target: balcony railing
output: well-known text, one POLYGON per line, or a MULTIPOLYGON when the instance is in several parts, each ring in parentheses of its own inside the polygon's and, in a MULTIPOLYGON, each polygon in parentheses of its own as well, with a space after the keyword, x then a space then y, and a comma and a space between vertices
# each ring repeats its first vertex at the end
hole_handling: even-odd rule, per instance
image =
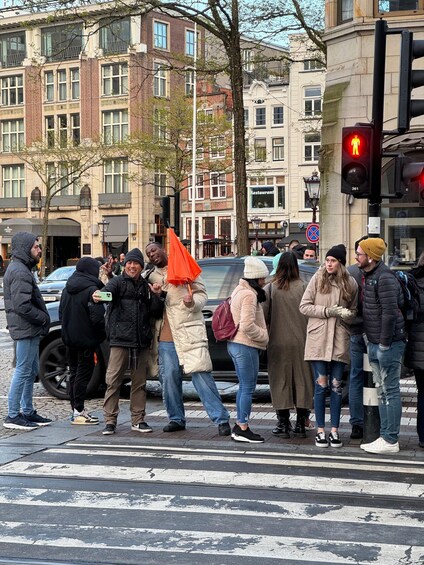
POLYGON ((106 46, 101 46, 105 55, 109 55, 122 53, 126 53, 128 49, 129 45, 130 44, 126 41, 118 40, 120 41, 108 42, 106 46))
POLYGON ((43 55, 49 62, 54 61, 60 61, 74 59, 78 59, 80 54, 82 50, 82 46, 71 46, 64 48, 60 46, 54 47, 53 45, 52 49, 55 53, 49 54, 43 53, 43 55))
POLYGON ((26 56, 25 53, 17 53, 13 54, 7 54, 6 57, 1 59, 0 61, 3 68, 8 68, 21 66, 21 65, 24 60, 26 56))

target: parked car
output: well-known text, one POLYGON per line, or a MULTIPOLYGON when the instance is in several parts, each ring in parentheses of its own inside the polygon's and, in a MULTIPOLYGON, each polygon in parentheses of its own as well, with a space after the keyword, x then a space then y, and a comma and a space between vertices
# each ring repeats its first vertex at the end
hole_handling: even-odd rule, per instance
MULTIPOLYGON (((203 311, 207 329, 210 353, 212 358, 214 378, 218 381, 231 382, 237 382, 233 364, 227 352, 226 342, 216 342, 211 329, 211 321, 213 313, 219 303, 231 294, 239 279, 243 276, 244 258, 240 257, 217 257, 219 258, 202 259, 198 261, 207 290, 209 299, 203 311)), ((54 301, 47 304, 51 320, 50 333, 40 342, 40 367, 39 378, 49 393, 58 398, 67 399, 68 395, 66 386, 68 373, 68 368, 66 363, 65 348, 61 338, 60 323, 58 313, 59 301, 54 301)), ((88 388, 88 394, 93 395, 103 388, 108 356, 108 345, 105 341, 96 353, 96 367, 88 388)), ((320 262, 310 261, 298 261, 302 280, 309 281, 319 266, 320 262)), ((262 355, 262 360, 258 382, 265 385, 268 381, 266 365, 266 357, 262 355)), ((271 273, 272 267, 272 257, 263 257, 264 261, 271 273)))
POLYGON ((64 288, 68 279, 75 272, 76 266, 65 266, 56 269, 53 271, 38 285, 45 302, 59 302, 64 288))

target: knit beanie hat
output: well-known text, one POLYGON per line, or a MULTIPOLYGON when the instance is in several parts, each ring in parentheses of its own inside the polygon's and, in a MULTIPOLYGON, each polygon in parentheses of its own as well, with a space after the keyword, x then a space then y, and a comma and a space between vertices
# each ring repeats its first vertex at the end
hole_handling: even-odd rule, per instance
POLYGON ((250 256, 245 258, 244 265, 244 278, 249 279, 255 279, 264 278, 268 277, 269 273, 268 269, 265 263, 261 260, 255 257, 250 256))
POLYGON ((341 264, 345 266, 346 264, 346 247, 342 244, 341 244, 331 247, 326 254, 326 258, 330 256, 331 257, 333 257, 338 260, 341 264))
POLYGON ((128 261, 133 261, 138 262, 143 268, 144 266, 144 257, 142 253, 139 248, 135 248, 131 250, 125 255, 124 264, 125 266, 128 261))
POLYGON ((279 254, 273 257, 273 268, 270 274, 272 276, 273 276, 277 273, 276 272, 280 258, 281 257, 283 253, 279 253, 279 254))
POLYGON ((99 269, 101 265, 97 260, 91 257, 83 257, 79 259, 76 265, 76 271, 94 276, 98 278, 99 274, 99 269))
POLYGON ((386 249, 386 245, 383 239, 379 238, 368 238, 368 239, 361 241, 359 245, 366 254, 372 259, 376 261, 380 261, 386 249))

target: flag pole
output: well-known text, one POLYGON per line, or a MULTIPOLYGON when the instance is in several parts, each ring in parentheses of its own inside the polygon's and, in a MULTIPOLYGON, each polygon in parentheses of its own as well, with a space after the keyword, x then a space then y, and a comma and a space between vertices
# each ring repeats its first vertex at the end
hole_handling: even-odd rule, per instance
POLYGON ((195 224, 196 216, 196 167, 197 145, 196 141, 197 135, 197 73, 196 69, 197 65, 197 22, 194 25, 194 35, 193 80, 193 119, 192 142, 192 195, 191 218, 191 244, 190 248, 192 257, 196 259, 196 228, 195 224))

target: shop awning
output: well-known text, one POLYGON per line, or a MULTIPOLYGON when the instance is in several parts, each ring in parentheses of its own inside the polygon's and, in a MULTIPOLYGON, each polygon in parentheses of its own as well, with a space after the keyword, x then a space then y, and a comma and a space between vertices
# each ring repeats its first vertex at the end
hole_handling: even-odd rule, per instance
MULTIPOLYGON (((43 222, 41 219, 27 218, 14 218, 1 221, 0 224, 0 235, 2 238, 2 243, 10 243, 11 239, 15 233, 25 231, 33 234, 37 236, 41 236, 43 222)), ((48 235, 51 236, 76 237, 80 237, 81 233, 81 227, 79 223, 69 219, 54 219, 49 220, 48 229, 48 235)))
POLYGON ((120 215, 118 216, 105 216, 104 219, 109 222, 109 225, 106 233, 105 234, 105 242, 110 243, 121 243, 126 241, 128 237, 128 215, 120 215))

